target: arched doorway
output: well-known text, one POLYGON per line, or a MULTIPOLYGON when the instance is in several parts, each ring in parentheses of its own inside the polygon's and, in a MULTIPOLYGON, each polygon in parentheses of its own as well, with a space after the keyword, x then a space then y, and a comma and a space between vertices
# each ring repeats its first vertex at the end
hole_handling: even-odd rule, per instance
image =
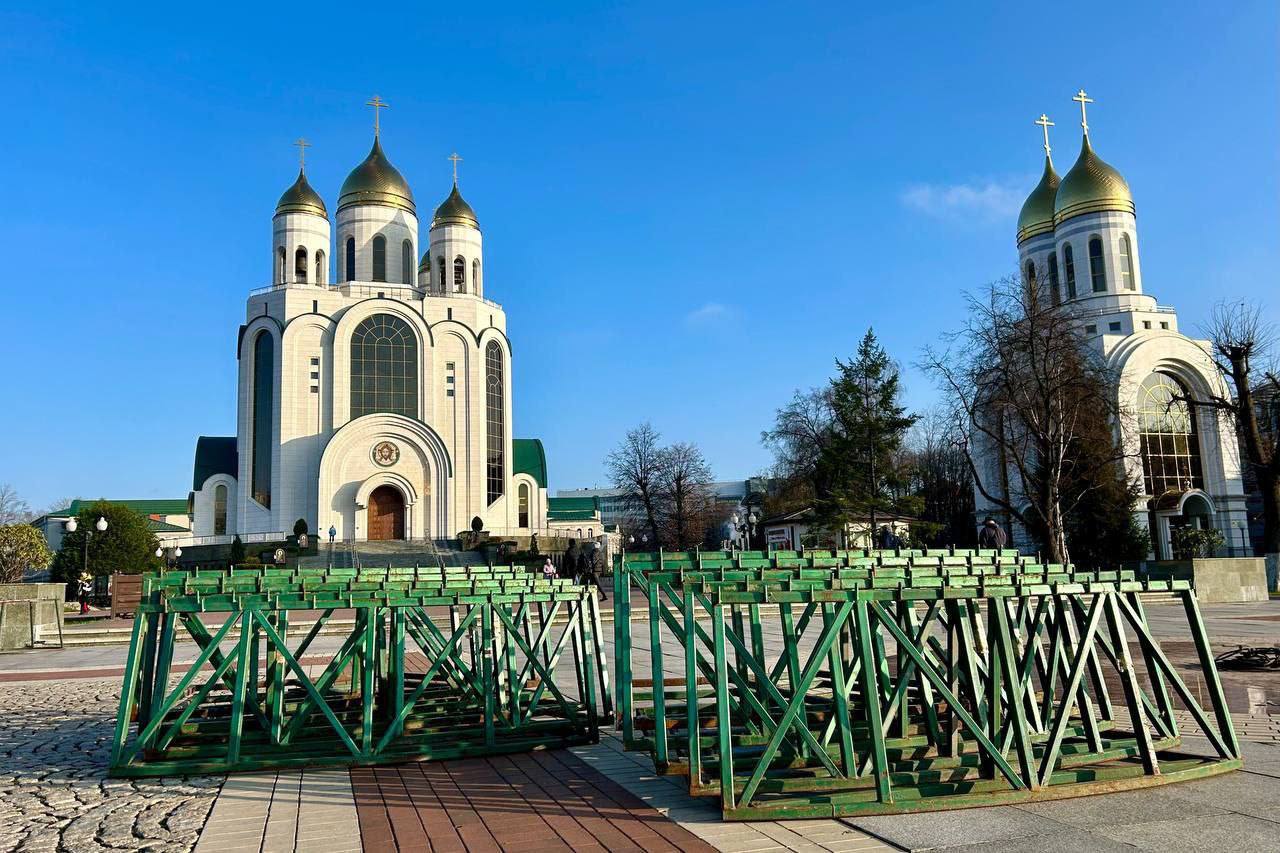
POLYGON ((373 490, 369 497, 367 517, 367 539, 372 540, 399 540, 405 537, 405 502, 403 494, 394 486, 384 485, 373 490))

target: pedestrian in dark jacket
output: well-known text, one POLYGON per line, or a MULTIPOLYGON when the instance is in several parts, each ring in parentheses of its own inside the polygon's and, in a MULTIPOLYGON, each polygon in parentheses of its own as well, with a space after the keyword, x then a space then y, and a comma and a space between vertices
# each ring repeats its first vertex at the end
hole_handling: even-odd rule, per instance
POLYGON ((1005 530, 989 515, 984 521, 983 525, 978 534, 978 544, 979 548, 1002 550, 1007 542, 1007 536, 1005 530))
POLYGON ((584 547, 580 554, 578 575, 583 585, 588 586, 595 585, 599 591, 602 601, 607 601, 608 597, 598 576, 596 567, 595 552, 593 547, 584 547))
POLYGON ((572 580, 576 580, 577 576, 578 566, 579 550, 575 539, 570 539, 567 548, 562 557, 561 569, 560 576, 572 580))

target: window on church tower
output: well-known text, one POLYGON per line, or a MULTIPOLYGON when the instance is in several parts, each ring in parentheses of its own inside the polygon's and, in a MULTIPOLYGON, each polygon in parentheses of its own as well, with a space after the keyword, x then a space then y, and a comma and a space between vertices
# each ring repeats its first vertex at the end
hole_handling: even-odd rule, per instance
POLYGON ((478 295, 480 288, 480 263, 478 259, 473 259, 472 264, 472 293, 478 295))
POLYGON ((1077 295, 1074 259, 1072 246, 1068 243, 1063 246, 1063 258, 1064 270, 1067 294, 1067 299, 1074 299, 1077 295))
POLYGON ((1093 237, 1088 241, 1089 263, 1092 291, 1097 293, 1106 292, 1106 277, 1102 243, 1101 238, 1093 237))
POLYGON ((404 240, 402 244, 402 282, 405 284, 413 284, 413 249, 410 240, 404 240))
POLYGON ((325 270, 324 268, 325 254, 323 250, 317 250, 315 257, 315 284, 326 284, 325 270))
POLYGON ((264 507, 270 508, 271 498, 273 409, 274 403, 274 339, 268 331, 261 331, 254 342, 253 368, 251 466, 251 493, 254 500, 264 507))
POLYGON ((300 246, 295 253, 295 281, 298 283, 306 283, 307 279, 307 253, 305 248, 300 246))
POLYGON ((1138 396, 1138 415, 1140 443, 1146 493, 1154 497, 1170 492, 1178 493, 1203 486, 1199 438, 1193 406, 1188 403, 1189 395, 1181 382, 1168 374, 1153 373, 1141 384, 1138 396))
POLYGON ((1028 261, 1025 271, 1025 276, 1024 285, 1029 293, 1034 292, 1036 287, 1036 273, 1035 266, 1033 261, 1028 261))
POLYGON ((447 285, 447 274, 444 256, 437 257, 437 269, 438 289, 441 294, 445 294, 448 290, 447 285))
POLYGON ((227 514, 228 490, 226 484, 220 484, 215 487, 214 494, 214 535, 224 535, 227 531, 227 514))
POLYGON ((372 245, 372 281, 383 282, 387 281, 386 268, 386 243, 385 239, 382 235, 378 235, 373 238, 372 245))
POLYGON ((504 406, 504 372, 502 347, 495 341, 491 341, 486 348, 486 410, 487 444, 486 476, 487 486, 487 503, 491 505, 504 494, 504 462, 505 429, 504 406))
POLYGON ((466 274, 466 266, 464 256, 458 255, 454 261, 454 289, 456 293, 466 293, 466 284, 465 280, 466 274))
POLYGON ((275 284, 286 284, 286 267, 287 259, 285 247, 279 247, 277 254, 277 267, 275 275, 275 284))
POLYGON ((1135 287, 1132 264, 1131 242, 1127 234, 1123 234, 1120 240, 1120 266, 1121 284, 1123 289, 1133 291, 1135 287))
POLYGON ((530 491, 527 483, 521 483, 518 492, 518 527, 527 529, 530 525, 530 491))
POLYGON ((388 412, 418 418, 417 343, 413 330, 405 320, 389 314, 378 314, 367 318, 358 325, 352 335, 350 384, 351 392, 350 417, 354 419, 374 412, 388 412))
POLYGON ((346 241, 345 256, 345 281, 353 281, 356 279, 356 256, 355 241, 353 237, 348 237, 346 241))
POLYGON ((1061 295, 1059 289, 1059 273, 1057 253, 1050 253, 1048 257, 1048 283, 1051 293, 1051 300, 1054 305, 1060 304, 1061 300, 1061 295))

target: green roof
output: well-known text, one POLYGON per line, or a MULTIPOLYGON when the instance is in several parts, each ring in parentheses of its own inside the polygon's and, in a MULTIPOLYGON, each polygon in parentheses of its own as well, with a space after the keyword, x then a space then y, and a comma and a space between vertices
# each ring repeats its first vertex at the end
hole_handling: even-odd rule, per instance
POLYGON ((194 466, 193 483, 193 490, 200 490, 208 478, 216 474, 226 474, 234 478, 238 476, 238 451, 235 436, 200 436, 197 441, 194 466))
POLYGON ((541 488, 547 488, 547 470, 545 452, 540 439, 526 439, 514 438, 513 443, 513 473, 530 475, 541 488))
POLYGON ((593 512, 599 509, 599 498, 595 496, 588 496, 584 497, 548 497, 548 512, 563 511, 588 511, 593 512))
POLYGON ((188 515, 188 503, 186 498, 164 499, 116 500, 101 498, 103 499, 87 500, 76 499, 66 508, 60 511, 49 513, 50 516, 69 516, 78 515, 81 510, 101 501, 109 503, 123 505, 144 516, 159 515, 188 515))
POLYGON ((597 520, 597 514, 599 510, 599 498, 594 496, 586 497, 549 497, 547 517, 549 521, 588 521, 597 520))
POLYGON ((561 511, 549 510, 547 516, 549 521, 599 521, 594 511, 570 510, 561 511))

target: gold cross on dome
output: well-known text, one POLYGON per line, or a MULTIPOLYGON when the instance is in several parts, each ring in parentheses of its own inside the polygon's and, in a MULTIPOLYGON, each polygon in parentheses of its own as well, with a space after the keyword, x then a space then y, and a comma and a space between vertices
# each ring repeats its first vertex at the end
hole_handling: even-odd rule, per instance
POLYGON ((390 105, 384 101, 379 96, 375 94, 372 99, 366 102, 366 105, 373 107, 375 112, 375 136, 380 135, 380 109, 389 108, 390 105))
POLYGON ((1048 128, 1054 126, 1054 123, 1048 119, 1047 115, 1042 113, 1039 119, 1034 122, 1037 125, 1041 126, 1043 130, 1044 141, 1043 145, 1047 156, 1049 156, 1051 151, 1049 140, 1049 133, 1048 128))
POLYGON ((453 176, 453 182, 456 187, 458 180, 457 164, 463 160, 455 151, 446 159, 452 160, 453 176))
POLYGON ((1077 95, 1073 96, 1072 100, 1080 103, 1081 115, 1081 126, 1087 136, 1088 130, 1086 108, 1086 104, 1094 102, 1093 99, 1089 98, 1084 90, 1080 89, 1077 95))
POLYGON ((300 137, 292 144, 299 148, 299 156, 300 168, 305 168, 305 149, 313 146, 303 138, 300 137))

